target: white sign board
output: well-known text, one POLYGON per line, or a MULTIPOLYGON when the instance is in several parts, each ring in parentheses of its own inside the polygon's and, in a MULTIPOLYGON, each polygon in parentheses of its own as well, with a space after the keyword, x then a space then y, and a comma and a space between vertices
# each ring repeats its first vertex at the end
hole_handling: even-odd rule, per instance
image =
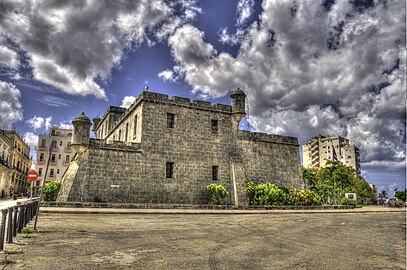
POLYGON ((345 193, 345 197, 351 199, 355 201, 357 200, 356 197, 356 193, 345 193))

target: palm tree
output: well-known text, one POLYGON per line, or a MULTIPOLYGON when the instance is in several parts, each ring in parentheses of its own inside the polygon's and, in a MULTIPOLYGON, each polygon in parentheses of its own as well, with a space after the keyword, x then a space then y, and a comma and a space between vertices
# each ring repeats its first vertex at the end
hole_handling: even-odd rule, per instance
POLYGON ((386 191, 384 190, 382 190, 378 195, 379 198, 382 199, 387 199, 388 197, 388 195, 386 191))

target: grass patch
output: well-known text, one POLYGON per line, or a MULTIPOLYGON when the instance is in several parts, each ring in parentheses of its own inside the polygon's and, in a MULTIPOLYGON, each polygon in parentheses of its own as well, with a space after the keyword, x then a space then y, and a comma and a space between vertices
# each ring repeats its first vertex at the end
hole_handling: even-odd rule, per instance
POLYGON ((22 249, 5 249, 4 252, 6 254, 19 254, 23 253, 22 249))
POLYGON ((22 233, 26 233, 30 234, 35 232, 34 229, 30 228, 24 228, 23 230, 22 228, 22 233))
POLYGON ((362 208, 364 206, 360 205, 357 205, 353 208, 362 208))

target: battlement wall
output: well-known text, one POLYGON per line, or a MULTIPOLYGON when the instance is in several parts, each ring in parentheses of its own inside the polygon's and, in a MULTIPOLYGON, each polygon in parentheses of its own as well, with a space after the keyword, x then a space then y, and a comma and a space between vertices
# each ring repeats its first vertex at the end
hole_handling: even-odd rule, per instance
POLYGON ((230 105, 220 104, 211 104, 210 102, 198 100, 194 100, 192 101, 188 98, 174 96, 170 98, 165 94, 156 93, 152 92, 145 91, 140 94, 135 103, 137 103, 143 100, 144 101, 158 103, 166 103, 166 104, 193 108, 205 110, 210 110, 219 112, 230 113, 232 112, 232 108, 230 105))
POLYGON ((136 152, 141 152, 141 145, 140 143, 136 143, 119 141, 113 141, 108 143, 104 140, 91 138, 89 142, 89 148, 105 150, 121 151, 136 152))
POLYGON ((238 139, 241 140, 247 140, 265 142, 284 144, 294 145, 295 146, 299 146, 297 137, 284 136, 259 132, 254 132, 242 130, 238 130, 238 139))

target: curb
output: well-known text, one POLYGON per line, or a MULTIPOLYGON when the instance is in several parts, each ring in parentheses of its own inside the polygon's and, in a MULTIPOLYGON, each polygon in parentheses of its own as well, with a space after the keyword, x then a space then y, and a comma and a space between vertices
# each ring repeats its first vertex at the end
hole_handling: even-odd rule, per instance
POLYGON ((187 209, 182 210, 164 209, 114 209, 110 208, 106 209, 87 209, 89 210, 74 208, 55 208, 45 207, 40 209, 40 213, 55 214, 137 214, 135 215, 144 214, 183 215, 225 215, 264 214, 334 214, 346 214, 369 213, 406 213, 406 209, 368 210, 346 209, 324 210, 227 210, 223 209, 215 210, 199 210, 199 211, 187 209))

